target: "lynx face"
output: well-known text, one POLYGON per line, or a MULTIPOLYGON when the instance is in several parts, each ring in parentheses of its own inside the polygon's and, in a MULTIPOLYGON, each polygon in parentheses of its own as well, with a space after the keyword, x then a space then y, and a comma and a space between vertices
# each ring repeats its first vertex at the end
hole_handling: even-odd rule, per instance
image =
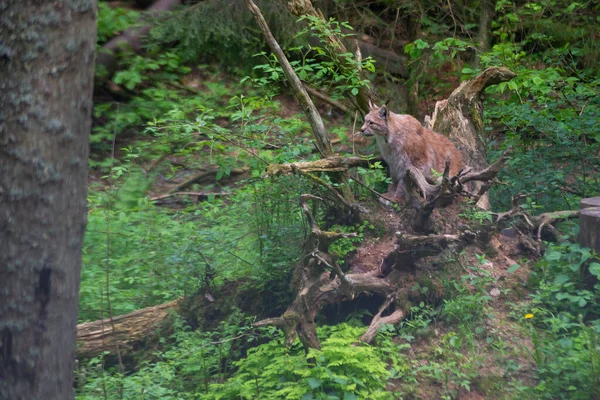
POLYGON ((361 128, 361 133, 365 136, 372 136, 376 135, 381 136, 388 136, 389 132, 388 123, 388 119, 389 113, 386 106, 382 106, 381 108, 375 108, 370 111, 365 117, 365 122, 361 128))

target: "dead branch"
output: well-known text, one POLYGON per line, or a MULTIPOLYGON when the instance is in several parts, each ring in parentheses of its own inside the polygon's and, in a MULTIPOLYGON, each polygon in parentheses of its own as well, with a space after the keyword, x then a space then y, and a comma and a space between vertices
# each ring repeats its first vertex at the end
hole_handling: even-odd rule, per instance
POLYGON ((308 173, 323 172, 346 172, 349 168, 360 167, 368 167, 370 161, 364 158, 358 157, 347 157, 333 156, 314 161, 306 162, 299 162, 287 164, 272 164, 267 167, 266 172, 266 176, 286 175, 301 171, 308 173))
POLYGON ((447 206, 453 202, 460 196, 471 198, 476 202, 484 196, 491 186, 491 181, 494 180, 509 158, 509 154, 510 150, 506 150, 491 166, 487 167, 480 171, 474 171, 469 168, 459 171, 458 175, 453 177, 449 177, 450 158, 446 158, 445 168, 440 184, 433 185, 428 182, 421 170, 414 168, 409 168, 404 178, 405 184, 410 190, 410 194, 412 204, 416 211, 412 221, 412 226, 415 231, 420 232, 425 232, 429 230, 429 219, 434 209, 441 206, 447 206), (476 194, 467 189, 469 182, 476 182, 481 183, 478 188, 476 194), (416 192, 420 193, 425 201, 422 203, 417 199, 416 192))
POLYGON ((559 239, 560 235, 553 225, 559 222, 571 219, 579 218, 581 211, 577 210, 558 211, 545 213, 536 216, 532 216, 527 213, 520 204, 520 201, 528 195, 521 194, 513 196, 511 209, 505 212, 492 214, 495 218, 496 225, 501 226, 505 224, 505 221, 510 221, 522 235, 527 233, 536 239, 535 250, 537 254, 541 254, 541 247, 542 235, 545 231, 551 235, 551 240, 555 241, 559 239))
POLYGON ((410 249, 422 245, 435 247, 439 245, 454 242, 472 242, 476 234, 468 230, 460 234, 450 235, 451 234, 433 235, 414 235, 403 232, 397 232, 396 235, 399 247, 403 249, 410 249))
POLYGON ((276 56, 284 72, 294 91, 295 95, 307 117, 311 126, 316 143, 316 146, 322 156, 327 157, 333 154, 331 144, 326 132, 322 119, 307 92, 304 86, 296 74, 270 30, 260 10, 252 0, 245 0, 246 5, 254 16, 267 41, 268 45, 276 56))
POLYGON ((382 318, 382 314, 395 300, 395 296, 388 296, 385 302, 380 308, 378 312, 374 317, 370 325, 365 333, 361 336, 360 340, 367 343, 371 343, 375 338, 377 333, 381 327, 385 324, 395 324, 401 321, 405 316, 405 312, 401 309, 397 309, 391 314, 382 318))
POLYGON ((308 205, 308 199, 317 200, 323 200, 316 196, 309 194, 304 194, 300 196, 300 205, 308 220, 309 224, 311 227, 311 233, 318 239, 325 240, 329 243, 334 240, 341 238, 357 237, 357 233, 344 233, 329 231, 322 231, 319 227, 308 205))
POLYGON ((196 196, 199 198, 205 199, 212 195, 216 197, 224 196, 228 196, 230 193, 216 192, 174 192, 156 196, 149 198, 153 201, 157 201, 176 196, 196 196))
POLYGON ((326 95, 321 92, 306 85, 304 86, 307 92, 313 97, 317 98, 322 101, 332 106, 337 108, 347 114, 352 115, 354 112, 348 107, 344 104, 340 102, 335 100, 329 96, 326 95))
MULTIPOLYGON (((216 179, 216 175, 219 169, 218 167, 208 168, 210 169, 203 170, 191 176, 191 177, 169 189, 166 194, 172 194, 181 191, 191 185, 197 183, 212 183, 216 179)), ((247 173, 250 170, 247 168, 237 168, 231 170, 229 176, 230 178, 234 178, 247 173)))
POLYGON ((171 302, 138 310, 131 313, 114 317, 113 321, 115 328, 113 332, 110 319, 106 319, 84 323, 77 325, 77 358, 91 358, 106 351, 115 354, 117 341, 121 352, 127 352, 147 340, 153 333, 157 331, 167 318, 170 312, 177 310, 181 300, 176 300, 171 302))

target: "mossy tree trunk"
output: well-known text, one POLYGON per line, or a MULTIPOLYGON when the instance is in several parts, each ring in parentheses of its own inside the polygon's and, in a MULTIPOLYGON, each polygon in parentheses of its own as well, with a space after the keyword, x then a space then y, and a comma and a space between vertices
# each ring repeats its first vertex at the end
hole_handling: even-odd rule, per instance
POLYGON ((73 377, 78 297, 82 246, 87 210, 86 202, 89 138, 91 123, 93 76, 96 39, 96 0, 57 0, 46 2, 27 0, 7 0, 0 3, 0 286, 0 399, 73 399, 73 377))

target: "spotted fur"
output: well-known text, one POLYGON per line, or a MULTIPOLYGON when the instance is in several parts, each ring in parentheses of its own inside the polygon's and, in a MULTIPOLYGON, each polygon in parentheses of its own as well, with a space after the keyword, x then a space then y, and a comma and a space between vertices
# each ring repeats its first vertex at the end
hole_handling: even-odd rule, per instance
POLYGON ((446 156, 450 156, 450 176, 456 175, 465 166, 460 152, 448 138, 422 126, 418 120, 409 115, 401 115, 390 112, 385 105, 381 107, 372 107, 371 111, 365 116, 365 122, 360 131, 366 136, 375 136, 381 155, 388 165, 393 183, 398 186, 391 193, 396 201, 403 201, 406 191, 403 179, 409 167, 413 166, 421 170, 430 183, 435 183, 432 171, 443 172, 445 165, 446 156))

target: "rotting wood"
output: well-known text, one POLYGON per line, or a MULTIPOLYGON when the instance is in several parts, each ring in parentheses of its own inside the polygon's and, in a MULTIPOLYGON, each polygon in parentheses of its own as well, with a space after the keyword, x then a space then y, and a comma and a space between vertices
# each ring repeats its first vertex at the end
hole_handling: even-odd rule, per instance
POLYGON ((180 299, 167 303, 142 309, 126 314, 114 317, 112 322, 116 330, 113 332, 110 319, 104 319, 77 325, 77 347, 76 354, 78 358, 91 358, 106 351, 115 355, 117 341, 121 352, 131 351, 137 345, 142 343, 162 326, 171 312, 177 311, 180 299))
POLYGON ((468 167, 460 171, 457 176, 449 177, 450 158, 446 159, 445 167, 440 184, 435 185, 428 183, 422 171, 413 167, 409 168, 404 178, 405 184, 409 191, 410 200, 416 211, 412 221, 412 228, 417 232, 427 232, 429 228, 429 218, 436 207, 452 204, 460 195, 469 198, 476 203, 486 194, 497 174, 501 171, 508 159, 510 153, 510 149, 504 152, 492 165, 480 171, 474 171, 468 167), (476 194, 467 189, 469 182, 478 182, 476 194), (424 203, 419 202, 417 192, 425 199, 424 203))
POLYGON ((369 160, 361 157, 353 157, 331 156, 333 157, 324 158, 319 160, 306 162, 299 162, 287 164, 272 164, 267 167, 266 172, 266 177, 282 175, 288 175, 300 171, 308 173, 329 172, 346 172, 349 168, 362 167, 368 167, 371 162, 377 160, 381 160, 378 158, 369 160))
MULTIPOLYGON (((483 93, 487 87, 510 80, 515 77, 515 73, 504 67, 490 67, 472 79, 462 82, 446 100, 438 101, 435 106, 432 116, 425 119, 425 126, 439 133, 447 135, 457 146, 463 154, 467 165, 477 170, 482 170, 486 168, 487 164, 485 156, 483 116, 483 93)), ((490 207, 488 196, 484 194, 480 197, 478 205, 489 211, 490 207)), ((482 184, 477 184, 477 191, 482 184)))
POLYGON ((352 115, 354 112, 349 107, 342 103, 328 96, 317 90, 312 88, 305 84, 304 86, 308 93, 313 97, 317 98, 322 101, 332 106, 337 108, 347 114, 352 115))

